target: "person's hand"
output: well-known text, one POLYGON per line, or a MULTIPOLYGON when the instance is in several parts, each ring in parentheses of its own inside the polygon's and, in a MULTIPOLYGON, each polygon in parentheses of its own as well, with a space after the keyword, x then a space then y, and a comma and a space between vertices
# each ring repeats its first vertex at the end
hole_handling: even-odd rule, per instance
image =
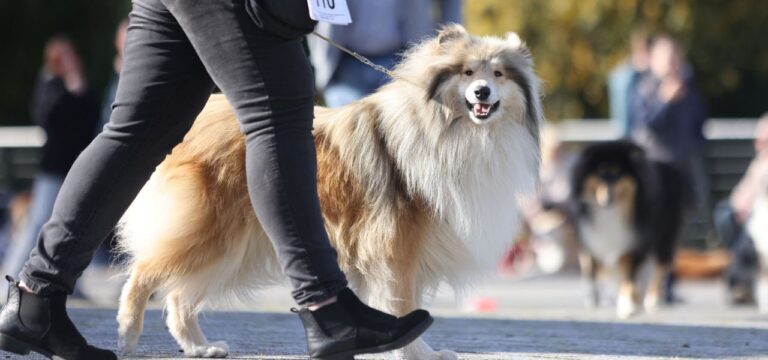
POLYGON ((658 97, 662 102, 667 103, 676 100, 681 97, 685 93, 686 87, 685 83, 681 76, 674 74, 676 75, 671 75, 662 79, 661 83, 658 90, 658 97))
POLYGON ((48 72, 55 77, 61 78, 67 90, 72 93, 79 94, 85 89, 86 84, 79 58, 70 47, 58 44, 50 47, 46 50, 45 59, 45 67, 48 72))
POLYGON ((734 219, 738 224, 742 225, 746 223, 749 218, 750 214, 750 212, 743 209, 734 209, 734 219))
POLYGON ((62 52, 61 61, 62 72, 60 75, 63 80, 68 91, 77 94, 81 93, 85 87, 85 80, 82 71, 80 60, 71 48, 65 48, 62 52))

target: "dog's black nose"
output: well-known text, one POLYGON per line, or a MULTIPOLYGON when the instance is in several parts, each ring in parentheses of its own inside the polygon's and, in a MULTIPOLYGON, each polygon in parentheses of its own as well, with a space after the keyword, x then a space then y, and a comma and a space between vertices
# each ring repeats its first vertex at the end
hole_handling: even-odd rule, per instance
POLYGON ((491 92, 490 88, 486 86, 483 86, 478 88, 473 92, 478 100, 487 100, 489 97, 491 92))

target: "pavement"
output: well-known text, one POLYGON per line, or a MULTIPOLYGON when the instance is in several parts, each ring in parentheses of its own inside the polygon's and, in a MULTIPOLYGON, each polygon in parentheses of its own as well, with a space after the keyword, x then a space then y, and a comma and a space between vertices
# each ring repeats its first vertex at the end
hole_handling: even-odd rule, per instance
MULTIPOLYGON (((424 338, 434 349, 449 349, 457 351, 462 359, 768 359, 768 316, 758 314, 754 307, 730 307, 725 303, 723 285, 715 281, 681 282, 677 291, 683 303, 652 314, 643 314, 624 321, 616 320, 612 306, 595 309, 583 308, 581 281, 574 274, 516 279, 493 278, 486 284, 470 291, 465 301, 458 301, 452 291, 442 288, 427 307, 436 317, 436 322, 424 338)), ((254 302, 228 310, 208 311, 201 318, 201 325, 210 340, 225 340, 230 346, 230 359, 305 359, 304 334, 297 317, 287 311, 291 304, 287 288, 276 287, 264 290, 254 302)), ((85 335, 95 345, 114 349, 116 345, 115 309, 83 301, 74 301, 71 315, 85 335)), ((160 304, 154 303, 147 317, 137 353, 123 359, 183 359, 183 355, 165 328, 160 304)), ((390 355, 358 357, 362 359, 385 359, 390 355)), ((19 358, 2 353, 0 359, 19 358)))

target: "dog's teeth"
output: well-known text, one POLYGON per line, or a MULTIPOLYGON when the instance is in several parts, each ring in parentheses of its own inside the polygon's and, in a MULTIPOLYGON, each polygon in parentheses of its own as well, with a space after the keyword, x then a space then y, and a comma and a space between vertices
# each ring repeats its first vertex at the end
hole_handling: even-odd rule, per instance
POLYGON ((473 112, 477 115, 482 116, 486 115, 490 112, 491 104, 477 103, 473 105, 473 112))

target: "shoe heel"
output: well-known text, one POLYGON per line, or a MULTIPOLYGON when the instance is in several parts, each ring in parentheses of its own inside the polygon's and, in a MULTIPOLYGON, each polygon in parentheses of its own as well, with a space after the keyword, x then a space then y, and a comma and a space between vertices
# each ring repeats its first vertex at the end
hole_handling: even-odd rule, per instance
POLYGON ((0 334, 0 350, 2 350, 20 355, 28 355, 31 349, 24 343, 7 336, 0 334))

